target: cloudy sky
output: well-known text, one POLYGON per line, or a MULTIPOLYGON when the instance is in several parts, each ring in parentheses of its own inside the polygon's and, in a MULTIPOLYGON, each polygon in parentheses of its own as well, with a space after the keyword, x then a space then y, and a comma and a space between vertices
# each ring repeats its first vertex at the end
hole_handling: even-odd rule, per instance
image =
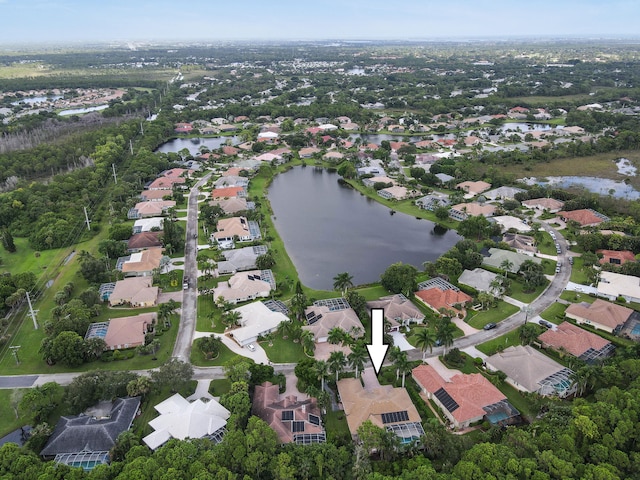
POLYGON ((594 37, 639 36, 640 6, 638 0, 539 0, 535 1, 511 0, 324 0, 318 1, 296 0, 0 0, 0 44, 58 42, 133 40, 175 40, 386 39, 418 39, 531 36, 579 36, 594 37))

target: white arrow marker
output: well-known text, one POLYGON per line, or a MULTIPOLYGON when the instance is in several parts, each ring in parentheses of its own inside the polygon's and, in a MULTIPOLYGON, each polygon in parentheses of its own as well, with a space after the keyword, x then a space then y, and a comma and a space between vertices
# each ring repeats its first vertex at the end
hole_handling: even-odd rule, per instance
POLYGON ((383 344, 384 326, 384 310, 380 308, 371 309, 372 323, 372 343, 366 346, 376 375, 379 375, 380 369, 384 361, 389 345, 383 344))

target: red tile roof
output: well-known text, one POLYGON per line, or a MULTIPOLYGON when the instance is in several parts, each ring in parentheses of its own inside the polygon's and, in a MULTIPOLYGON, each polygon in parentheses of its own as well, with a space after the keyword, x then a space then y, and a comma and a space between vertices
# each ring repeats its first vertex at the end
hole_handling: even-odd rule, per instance
POLYGON ((506 399, 505 395, 500 391, 480 373, 472 374, 456 374, 447 382, 430 365, 422 364, 412 370, 413 377, 421 387, 433 394, 442 387, 459 406, 451 414, 458 422, 463 423, 485 415, 484 407, 490 406, 506 399))
POLYGON ((540 341, 556 350, 562 348, 572 355, 578 357, 591 348, 597 351, 600 350, 611 342, 597 335, 565 321, 557 327, 557 330, 550 329, 546 331, 538 337, 540 341))
POLYGON ((416 292, 415 295, 424 302, 436 310, 440 311, 440 308, 451 309, 455 305, 459 305, 471 301, 472 297, 461 291, 456 291, 452 289, 444 290, 444 291, 437 287, 434 287, 429 289, 416 292))
POLYGON ((630 261, 632 262, 636 261, 635 255, 630 251, 626 250, 622 251, 606 250, 602 249, 595 252, 598 254, 602 254, 603 258, 599 262, 600 264, 609 263, 623 264, 630 261), (611 259, 619 260, 619 262, 612 262, 611 259))
POLYGON ((608 302, 601 299, 596 299, 592 304, 584 303, 572 304, 565 310, 565 314, 570 318, 575 318, 577 317, 586 319, 593 323, 603 325, 613 329, 625 323, 634 311, 632 309, 608 302))
POLYGON ((582 226, 596 225, 603 222, 603 219, 596 215, 589 209, 579 209, 581 210, 565 211, 561 211, 555 214, 564 219, 576 221, 578 223, 582 226))
POLYGON ((239 193, 244 190, 244 187, 236 186, 234 187, 230 187, 214 189, 211 192, 211 198, 226 198, 237 197, 239 193))

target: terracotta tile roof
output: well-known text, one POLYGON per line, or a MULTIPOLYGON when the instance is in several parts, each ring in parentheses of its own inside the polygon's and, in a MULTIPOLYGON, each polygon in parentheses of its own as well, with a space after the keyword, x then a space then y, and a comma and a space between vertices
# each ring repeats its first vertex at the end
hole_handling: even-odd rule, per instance
POLYGON ((145 190, 139 195, 143 200, 150 201, 155 201, 162 200, 166 196, 171 196, 171 192, 167 192, 166 190, 145 190))
POLYGON ((332 328, 337 327, 347 332, 355 328, 359 329, 362 332, 360 336, 364 335, 364 328, 357 315, 353 309, 349 308, 341 310, 332 311, 326 306, 309 306, 305 311, 305 317, 313 312, 317 315, 322 315, 321 318, 311 325, 302 326, 303 330, 307 330, 312 332, 316 341, 322 338, 327 337, 329 332, 332 328))
POLYGON ((469 193, 473 193, 478 194, 483 192, 491 188, 491 184, 483 181, 466 181, 460 183, 456 185, 456 188, 461 189, 469 193))
POLYGON ((244 191, 244 187, 238 186, 229 187, 213 189, 211 192, 211 198, 224 198, 237 197, 240 192, 244 191))
POLYGON ((632 262, 636 261, 635 255, 631 251, 625 250, 621 251, 607 250, 602 249, 595 252, 598 254, 602 254, 603 258, 599 262, 600 264, 609 263, 623 264, 630 261, 632 262), (611 262, 611 259, 619 260, 619 262, 611 262))
POLYGON ((151 312, 135 316, 115 318, 110 320, 104 340, 108 348, 112 349, 121 348, 129 348, 144 344, 147 327, 152 324, 157 317, 157 313, 151 312))
POLYGON ((444 290, 436 287, 425 290, 421 290, 415 293, 418 298, 436 310, 441 310, 439 308, 452 309, 454 305, 459 305, 471 301, 472 297, 461 291, 456 291, 452 289, 444 290))
POLYGON ((186 179, 182 177, 161 177, 156 179, 149 185, 148 189, 163 189, 168 190, 172 189, 174 184, 184 184, 186 181, 186 179))
POLYGON ((559 325, 556 330, 550 329, 546 331, 538 337, 540 341, 556 350, 562 348, 572 355, 579 357, 591 348, 597 351, 601 350, 611 342, 597 335, 565 321, 559 325))
POLYGON ((481 373, 471 374, 456 374, 447 382, 429 365, 424 364, 418 366, 412 371, 412 375, 419 385, 432 394, 442 387, 459 406, 451 414, 460 423, 484 416, 485 412, 483 408, 505 400, 506 396, 492 384, 481 373))
POLYGON ((294 441, 294 433, 292 429, 292 421, 298 421, 304 422, 303 432, 295 432, 306 434, 319 434, 324 433, 324 427, 309 422, 309 415, 322 416, 315 397, 304 400, 298 400, 294 394, 281 398, 279 391, 279 386, 268 382, 255 386, 253 399, 252 414, 267 422, 276 433, 281 443, 289 443, 294 441), (283 420, 283 411, 292 411, 293 420, 283 420))
POLYGON ((233 156, 238 154, 239 153, 239 149, 236 148, 231 146, 224 146, 222 149, 222 153, 226 155, 233 156))
POLYGON ((141 249, 157 247, 161 247, 162 243, 160 239, 162 232, 158 231, 159 232, 142 232, 134 235, 128 240, 127 247, 130 250, 137 250, 141 249))
POLYGON ((132 254, 130 260, 125 262, 122 266, 122 272, 127 273, 146 272, 151 271, 160 266, 162 256, 163 248, 151 248, 138 253, 132 254))
POLYGON ((529 207, 540 207, 544 209, 553 210, 559 210, 564 206, 564 202, 562 201, 551 198, 538 198, 536 199, 531 199, 523 201, 522 204, 529 207))
POLYGON ((601 217, 597 216, 594 212, 588 209, 579 209, 581 210, 565 211, 561 211, 556 214, 557 215, 564 219, 576 221, 578 223, 582 226, 595 225, 603 222, 604 221, 601 217))
POLYGON ((367 302, 366 304, 368 308, 384 308, 384 317, 390 321, 412 321, 410 320, 419 321, 424 320, 425 316, 411 301, 402 295, 398 294, 394 295, 382 297, 377 300, 367 302))
POLYGON ((566 309, 565 314, 571 318, 578 317, 586 319, 594 323, 600 324, 608 327, 614 329, 619 325, 624 324, 634 311, 632 309, 608 302, 597 298, 592 304, 582 303, 572 304, 566 309))

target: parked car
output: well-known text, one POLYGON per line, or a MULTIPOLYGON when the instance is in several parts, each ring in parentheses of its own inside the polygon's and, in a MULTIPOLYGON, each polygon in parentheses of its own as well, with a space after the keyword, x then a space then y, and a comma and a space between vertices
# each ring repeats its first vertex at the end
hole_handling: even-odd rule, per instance
POLYGON ((569 262, 572 266, 574 262, 574 261, 573 257, 569 257, 569 262))
POLYGON ((497 325, 494 323, 488 323, 482 328, 485 330, 490 330, 496 327, 497 325))
POLYGON ((246 348, 252 352, 254 352, 256 349, 255 345, 251 344, 248 344, 246 348))
POLYGON ((547 328, 552 328, 553 325, 549 322, 545 320, 541 319, 540 321, 539 319, 539 324, 547 328))

